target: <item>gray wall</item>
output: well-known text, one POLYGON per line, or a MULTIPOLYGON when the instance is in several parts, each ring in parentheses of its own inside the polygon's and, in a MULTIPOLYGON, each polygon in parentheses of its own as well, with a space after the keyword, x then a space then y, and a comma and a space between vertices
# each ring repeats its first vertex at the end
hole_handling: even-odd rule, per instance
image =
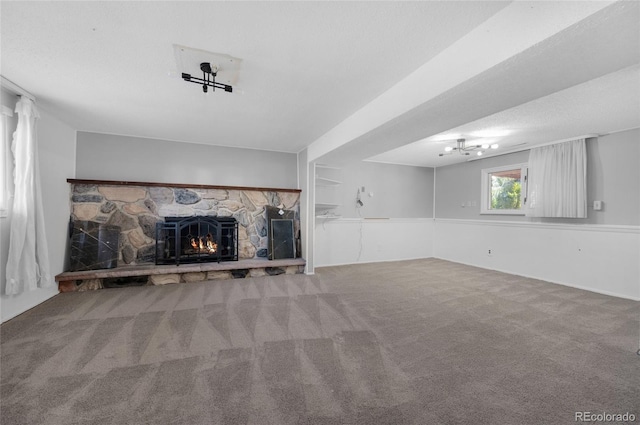
POLYGON ((640 128, 628 131, 617 133, 587 142, 588 165, 587 176, 589 211, 588 223, 619 225, 640 225, 640 154, 640 128), (603 201, 604 206, 602 211, 593 211, 592 206, 594 199, 603 201))
POLYGON ((433 214, 433 182, 434 170, 430 168, 388 164, 364 161, 358 161, 341 167, 341 179, 342 183, 339 187, 338 203, 342 206, 337 210, 344 218, 356 218, 360 217, 377 218, 431 218, 433 214), (357 189, 365 186, 365 193, 361 194, 361 199, 364 205, 358 210, 356 206, 357 189), (372 198, 368 193, 373 193, 372 198))
POLYGON ((176 142, 163 140, 83 132, 78 132, 77 141, 77 162, 76 175, 78 179, 86 179, 218 185, 278 188, 298 188, 297 169, 297 154, 176 142))
POLYGON ((640 129, 634 129, 594 139, 587 139, 587 165, 588 219, 535 219, 522 216, 480 214, 481 169, 527 162, 530 151, 526 151, 436 168, 436 218, 498 220, 525 221, 534 221, 560 223, 622 225, 640 225, 640 192, 637 187, 640 182, 640 129), (593 211, 593 200, 602 200, 605 208, 601 211, 593 211), (476 205, 461 207, 469 201, 476 205))

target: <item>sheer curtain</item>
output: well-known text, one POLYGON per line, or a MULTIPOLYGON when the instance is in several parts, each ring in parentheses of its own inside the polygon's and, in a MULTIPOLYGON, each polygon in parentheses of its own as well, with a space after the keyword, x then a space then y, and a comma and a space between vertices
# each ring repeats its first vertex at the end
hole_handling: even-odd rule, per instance
POLYGON ((10 176, 9 171, 11 168, 9 164, 9 160, 10 156, 9 151, 9 145, 8 141, 10 137, 8 121, 9 117, 13 116, 13 111, 9 108, 1 104, 0 123, 0 204, 0 217, 6 217, 8 212, 10 193, 10 184, 9 186, 10 176))
POLYGON ((12 149, 15 163, 14 172, 15 187, 10 232, 10 241, 6 273, 6 286, 5 293, 10 294, 17 294, 27 290, 33 290, 39 287, 47 287, 53 285, 50 271, 45 231, 37 153, 36 126, 36 119, 40 117, 32 100, 22 97, 16 104, 15 111, 18 115, 18 122, 12 144, 12 149))
POLYGON ((533 217, 552 217, 587 218, 587 206, 586 175, 587 163, 585 138, 571 141, 531 149, 528 164, 528 190, 526 215, 533 217))

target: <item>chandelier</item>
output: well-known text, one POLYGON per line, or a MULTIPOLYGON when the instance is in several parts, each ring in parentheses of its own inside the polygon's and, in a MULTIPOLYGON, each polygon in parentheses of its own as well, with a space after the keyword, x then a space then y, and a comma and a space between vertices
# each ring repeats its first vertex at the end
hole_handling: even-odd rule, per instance
POLYGON ((440 156, 449 155, 456 151, 461 155, 470 155, 470 152, 475 151, 477 156, 482 156, 486 150, 491 149, 496 149, 500 146, 497 144, 488 144, 466 145, 465 138, 461 138, 456 141, 457 144, 456 147, 448 146, 444 148, 445 152, 438 155, 440 156))
POLYGON ((203 85, 202 86, 203 93, 207 93, 210 86, 213 92, 216 88, 221 89, 227 92, 233 92, 232 86, 220 83, 215 81, 218 69, 214 64, 213 68, 210 63, 204 62, 200 64, 200 68, 203 73, 203 78, 192 77, 189 73, 182 73, 182 77, 185 81, 203 85))

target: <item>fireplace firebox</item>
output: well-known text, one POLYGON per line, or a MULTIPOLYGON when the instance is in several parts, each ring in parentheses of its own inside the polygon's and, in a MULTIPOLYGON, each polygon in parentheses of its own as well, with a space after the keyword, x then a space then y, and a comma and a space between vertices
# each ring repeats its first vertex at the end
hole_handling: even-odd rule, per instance
POLYGON ((238 224, 236 219, 232 217, 219 217, 198 216, 194 217, 166 217, 164 222, 156 223, 156 264, 173 264, 205 262, 238 261, 238 224))

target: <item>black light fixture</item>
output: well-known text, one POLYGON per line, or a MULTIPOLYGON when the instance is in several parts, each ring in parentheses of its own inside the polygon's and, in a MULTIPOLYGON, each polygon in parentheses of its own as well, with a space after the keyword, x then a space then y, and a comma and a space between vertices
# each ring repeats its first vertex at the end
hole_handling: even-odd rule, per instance
POLYGON ((486 149, 496 149, 500 146, 497 144, 484 144, 470 145, 466 145, 465 139, 461 138, 456 140, 458 146, 454 147, 449 146, 445 148, 445 153, 440 153, 439 156, 443 156, 451 154, 456 150, 461 155, 470 155, 470 151, 476 151, 476 155, 482 156, 486 149))
POLYGON ((203 73, 203 78, 199 78, 193 77, 187 73, 182 73, 182 77, 185 81, 203 85, 202 86, 203 92, 206 93, 208 92, 208 87, 212 87, 214 92, 216 88, 223 89, 227 92, 233 92, 232 86, 216 82, 215 78, 217 74, 218 68, 217 66, 212 67, 210 63, 204 62, 200 64, 200 68, 203 73))

